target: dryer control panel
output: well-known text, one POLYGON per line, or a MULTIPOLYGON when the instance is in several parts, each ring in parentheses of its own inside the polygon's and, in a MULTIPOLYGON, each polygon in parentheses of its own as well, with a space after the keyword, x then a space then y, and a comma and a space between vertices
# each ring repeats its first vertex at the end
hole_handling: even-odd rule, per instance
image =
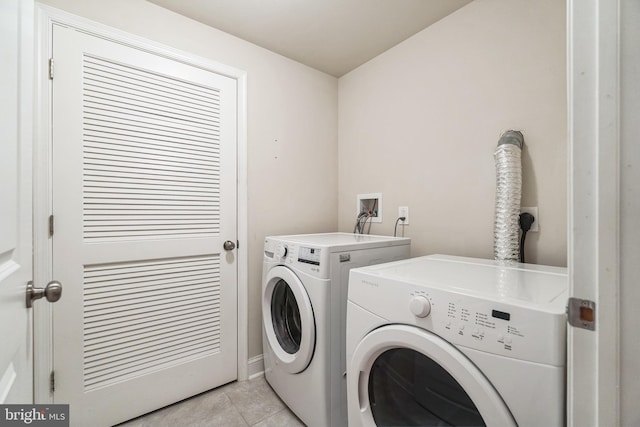
POLYGON ((349 284, 349 301, 392 323, 414 325, 434 333, 453 344, 514 358, 559 366, 565 365, 565 347, 558 345, 566 340, 566 319, 564 308, 568 293, 565 275, 553 270, 547 272, 540 268, 536 271, 515 271, 508 275, 508 281, 502 280, 503 271, 484 265, 471 275, 460 273, 466 267, 449 262, 438 272, 439 265, 430 264, 417 270, 414 259, 390 264, 351 270, 349 284), (492 273, 483 279, 484 269, 492 273), (411 268, 421 273, 414 276, 411 268))
POLYGON ((561 366, 565 363, 564 349, 555 352, 549 350, 565 339, 566 321, 563 313, 549 313, 521 307, 512 307, 500 301, 492 301, 482 298, 458 295, 438 289, 429 289, 404 283, 387 284, 367 277, 361 278, 353 270, 349 285, 350 300, 367 310, 394 323, 415 325, 432 332, 451 343, 509 357, 561 366), (354 299, 353 294, 363 296, 354 299))

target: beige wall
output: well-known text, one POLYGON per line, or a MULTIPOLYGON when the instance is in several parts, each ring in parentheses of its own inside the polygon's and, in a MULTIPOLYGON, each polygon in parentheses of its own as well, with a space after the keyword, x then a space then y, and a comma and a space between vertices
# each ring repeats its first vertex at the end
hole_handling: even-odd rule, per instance
POLYGON ((640 426, 640 383, 638 379, 640 372, 640 335, 637 329, 637 306, 640 299, 640 287, 637 282, 640 275, 640 229, 637 223, 640 216, 640 146, 637 141, 640 130, 640 123, 638 119, 640 112, 640 82, 638 78, 640 71, 640 51, 637 44, 640 39, 640 3, 633 0, 622 0, 620 4, 620 49, 621 90, 620 99, 620 181, 620 277, 620 318, 620 426, 640 426))
POLYGON ((335 231, 337 224, 337 89, 337 79, 239 39, 141 0, 44 0, 43 3, 98 22, 246 71, 248 84, 248 230, 249 244, 249 357, 262 354, 260 293, 262 268, 262 248, 264 236, 274 234, 335 231))
POLYGON ((565 13, 563 1, 478 0, 338 80, 266 50, 141 0, 42 0, 46 4, 152 40, 247 71, 248 75, 249 357, 262 354, 260 297, 263 238, 267 235, 341 230, 352 231, 355 214, 355 197, 357 193, 383 192, 384 223, 372 225, 372 233, 391 235, 398 205, 410 206, 411 225, 406 227, 406 235, 413 238, 413 256, 434 252, 492 257, 492 230, 495 171, 492 154, 500 134, 511 127, 525 132, 523 206, 539 206, 541 233, 529 235, 527 249, 531 262, 566 265, 566 208, 565 13))
POLYGON ((353 230, 357 193, 383 192, 383 224, 372 224, 371 233, 391 235, 399 206, 409 206, 410 222, 404 234, 412 238, 412 256, 441 253, 492 258, 495 181, 494 149, 502 132, 509 129, 521 130, 525 138, 522 206, 539 207, 540 232, 527 235, 526 253, 528 262, 566 266, 566 154, 567 148, 565 16, 565 2, 555 0, 476 0, 461 9, 341 78, 339 84, 339 226, 342 231, 353 230))

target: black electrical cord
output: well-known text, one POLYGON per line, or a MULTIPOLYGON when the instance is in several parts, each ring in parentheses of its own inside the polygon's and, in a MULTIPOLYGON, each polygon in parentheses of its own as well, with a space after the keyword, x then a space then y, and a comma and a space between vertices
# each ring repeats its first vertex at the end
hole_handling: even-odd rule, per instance
POLYGON ((525 263, 525 251, 524 247, 526 236, 526 232, 522 231, 520 241, 519 258, 519 262, 521 263, 525 263))
POLYGON ((395 223, 394 230, 394 237, 397 237, 397 227, 400 220, 401 222, 402 220, 403 224, 406 219, 406 217, 398 217, 395 223))
POLYGON ((534 216, 529 213, 525 212, 520 214, 519 219, 519 224, 522 231, 520 242, 520 257, 519 262, 524 263, 525 261, 525 241, 527 232, 529 231, 532 225, 535 220, 534 216))

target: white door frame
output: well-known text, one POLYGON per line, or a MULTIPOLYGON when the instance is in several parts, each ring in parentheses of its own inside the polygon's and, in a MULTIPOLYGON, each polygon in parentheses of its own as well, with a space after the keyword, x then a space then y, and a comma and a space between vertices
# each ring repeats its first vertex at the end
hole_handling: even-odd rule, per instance
MULTIPOLYGON (((237 290, 238 304, 238 381, 248 380, 248 290, 247 189, 246 72, 140 37, 38 3, 36 10, 36 36, 35 97, 37 108, 35 116, 34 163, 34 283, 46 283, 52 279, 52 249, 48 221, 52 209, 51 192, 51 96, 49 80, 49 61, 52 43, 52 25, 58 24, 73 28, 119 43, 135 47, 168 58, 235 79, 238 87, 237 162, 237 191, 238 239, 240 243, 237 252, 238 286, 237 290)), ((49 389, 50 374, 53 368, 52 351, 52 313, 50 304, 36 305, 34 312, 34 397, 36 403, 50 403, 53 397, 49 389)))
POLYGON ((568 391, 567 404, 568 426, 615 426, 620 424, 620 398, 619 394, 620 364, 619 310, 620 278, 620 191, 619 187, 620 165, 620 123, 619 0, 569 0, 567 9, 569 170, 569 191, 568 264, 571 296, 596 302, 596 331, 568 327, 568 391))

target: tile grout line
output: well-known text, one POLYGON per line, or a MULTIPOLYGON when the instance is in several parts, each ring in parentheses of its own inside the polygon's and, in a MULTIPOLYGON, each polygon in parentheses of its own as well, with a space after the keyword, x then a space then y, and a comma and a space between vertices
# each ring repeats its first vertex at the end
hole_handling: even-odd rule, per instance
POLYGON ((234 401, 224 389, 225 388, 231 384, 234 384, 232 383, 225 385, 221 391, 222 391, 229 400, 230 401, 232 406, 240 416, 244 422, 247 427, 251 427, 251 426, 240 409, 236 404, 234 401))

